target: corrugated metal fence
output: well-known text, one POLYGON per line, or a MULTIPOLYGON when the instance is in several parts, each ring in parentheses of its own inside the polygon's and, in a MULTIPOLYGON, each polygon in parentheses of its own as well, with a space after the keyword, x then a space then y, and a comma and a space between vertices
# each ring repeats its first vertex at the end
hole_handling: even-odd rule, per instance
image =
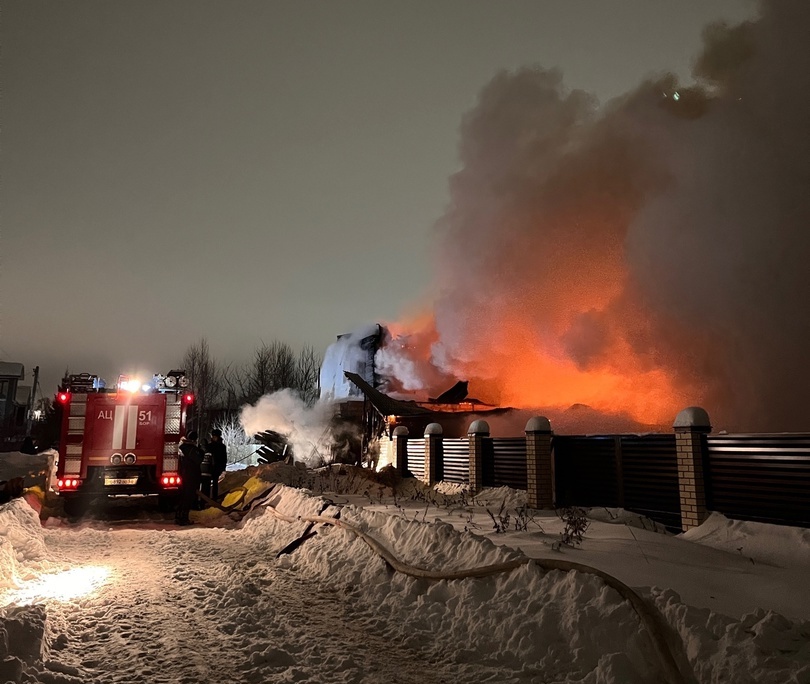
POLYGON ((730 434, 726 435, 707 435, 704 449, 707 504, 708 509, 720 512, 730 517, 776 523, 787 523, 810 527, 810 434, 730 434))
POLYGON ((407 442, 407 452, 408 456, 407 461, 409 470, 413 476, 420 479, 424 479, 425 473, 425 438, 410 438, 407 442))
POLYGON ((485 467, 484 474, 484 483, 488 486, 506 486, 518 489, 526 489, 527 485, 526 474, 526 442, 525 437, 519 438, 492 438, 484 441, 485 450, 484 455, 491 453, 492 457, 491 479, 488 483, 487 476, 489 469, 485 467), (487 441, 491 444, 488 449, 487 441))
POLYGON ((580 505, 585 506, 602 506, 617 507, 619 503, 616 469, 615 448, 615 440, 612 436, 600 437, 555 436, 552 441, 554 457, 556 496, 556 503, 560 506, 580 505))
POLYGON ((652 434, 644 435, 582 436, 553 436, 557 505, 565 505, 619 507, 643 514, 671 528, 680 528, 680 499, 674 434, 652 434))
POLYGON ((456 438, 452 439, 448 438, 443 440, 443 480, 455 483, 469 483, 469 438, 456 438))
MULTIPOLYGON (((674 433, 640 435, 552 436, 556 506, 619 507, 648 516, 672 529, 680 529, 680 494, 674 433)), ((810 434, 703 435, 704 471, 707 507, 733 518, 810 527, 810 434)), ((526 490, 526 440, 522 438, 483 438, 483 486, 506 486, 526 490)), ((444 480, 457 483, 469 483, 469 439, 443 439, 442 462, 437 470, 444 480)), ((415 477, 425 478, 425 439, 412 437, 408 442, 408 468, 415 477)))

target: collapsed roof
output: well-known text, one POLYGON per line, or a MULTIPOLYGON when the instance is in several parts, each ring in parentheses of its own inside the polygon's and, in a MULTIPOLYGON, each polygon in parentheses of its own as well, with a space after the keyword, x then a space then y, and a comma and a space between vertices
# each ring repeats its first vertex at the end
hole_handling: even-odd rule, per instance
POLYGON ((427 402, 407 401, 395 399, 374 388, 356 373, 345 371, 344 376, 358 388, 368 402, 383 416, 412 417, 441 416, 449 414, 453 414, 505 412, 512 409, 484 404, 478 400, 467 397, 467 381, 461 381, 452 388, 438 397, 427 402))
POLYGON ((394 399, 374 388, 356 373, 345 371, 344 375, 349 380, 362 392, 365 397, 375 408, 382 416, 425 416, 436 412, 429 409, 424 408, 415 402, 394 399))

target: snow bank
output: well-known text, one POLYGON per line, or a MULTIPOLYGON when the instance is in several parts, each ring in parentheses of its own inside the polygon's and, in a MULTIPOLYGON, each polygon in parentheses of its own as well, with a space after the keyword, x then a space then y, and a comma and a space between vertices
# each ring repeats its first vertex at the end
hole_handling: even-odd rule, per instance
MULTIPOLYGON (((382 625, 396 625, 390 637, 410 647, 428 651, 432 657, 453 659, 459 667, 471 671, 480 664, 510 668, 531 676, 544 676, 559 682, 644 682, 654 679, 658 661, 633 609, 597 578, 556 571, 546 573, 529 564, 513 572, 485 579, 430 582, 392 573, 361 539, 341 529, 323 528, 316 538, 302 545, 294 554, 281 556, 279 565, 315 579, 335 591, 352 592, 365 607, 365 617, 382 625)), ((498 563, 522 557, 517 551, 456 530, 444 522, 425 523, 344 506, 340 518, 369 532, 406 562, 428 568, 454 570, 498 563)), ((245 531, 254 539, 290 539, 290 525, 277 520, 270 514, 247 521, 245 531)), ((279 512, 303 515, 325 505, 316 498, 285 487, 278 495, 279 512)))
MULTIPOLYGON (((505 574, 483 579, 430 582, 391 573, 360 539, 341 529, 323 528, 317 537, 303 544, 294 554, 280 557, 279 565, 320 581, 325 587, 355 596, 364 608, 364 618, 380 626, 398 625, 388 636, 439 658, 451 658, 462 669, 491 664, 517 671, 528 681, 535 676, 545 681, 629 684, 656 681, 658 661, 636 613, 619 595, 594 576, 573 572, 545 572, 532 563, 505 574)), ((739 620, 683 604, 675 592, 653 588, 647 595, 683 640, 685 653, 701 684, 718 684, 722 682, 775 684, 810 681, 810 622, 793 622, 773 612, 757 611, 739 620)), ((372 534, 403 561, 431 569, 459 569, 507 561, 520 556, 519 552, 492 544, 489 540, 456 530, 444 522, 416 520, 344 506, 341 518, 372 534)), ((246 522, 245 532, 254 538, 275 539, 282 546, 301 532, 301 526, 280 522, 268 514, 246 522)), ((276 496, 279 509, 287 515, 305 516, 324 504, 301 492, 283 488, 276 496)))
POLYGON ((746 521, 731 520, 719 513, 713 512, 703 524, 684 533, 682 537, 696 543, 743 555, 756 561, 785 566, 798 564, 810 566, 810 529, 791 527, 746 521))
MULTIPOLYGON (((0 681, 57 684, 80 684, 81 680, 65 672, 56 664, 43 661, 48 651, 47 636, 47 612, 44 606, 4 606, 0 601, 0 681)), ((9 591, 52 571, 58 564, 54 563, 46 547, 38 514, 24 499, 20 498, 0 506, 0 592, 9 595, 9 591)))
POLYGON ((622 508, 600 507, 585 509, 588 519, 605 523, 623 525, 665 534, 669 533, 665 526, 643 515, 626 510, 622 508))
POLYGON ((513 489, 509 487, 504 486, 495 488, 485 488, 475 496, 475 503, 480 506, 491 509, 503 507, 505 509, 516 509, 525 506, 527 501, 526 495, 526 491, 522 490, 513 489))
POLYGON ((724 684, 731 681, 737 684, 799 684, 810 682, 810 622, 793 622, 774 612, 758 609, 738 620, 704 609, 697 608, 683 604, 676 592, 670 590, 652 589, 654 604, 681 637, 689 660, 701 684, 724 684))
MULTIPOLYGON (((46 612, 43 606, 0 609, 0 680, 7 682, 21 682, 24 670, 29 675, 27 671, 41 661, 46 628, 46 612)), ((32 679, 27 676, 26 681, 39 682, 38 678, 32 679)))
POLYGON ((44 569, 49 559, 38 514, 24 499, 15 499, 0 507, 0 590, 16 587, 22 581, 28 580, 35 575, 37 571, 44 569))

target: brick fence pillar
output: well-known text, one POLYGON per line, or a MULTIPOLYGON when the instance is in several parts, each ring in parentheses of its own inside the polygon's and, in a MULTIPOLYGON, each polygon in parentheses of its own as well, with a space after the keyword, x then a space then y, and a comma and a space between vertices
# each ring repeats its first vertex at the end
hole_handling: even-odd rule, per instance
POLYGON ((424 435, 425 441, 425 471, 424 480, 428 485, 432 485, 441 480, 442 476, 443 446, 443 431, 442 426, 438 423, 431 423, 426 426, 424 435))
POLYGON ((675 419, 673 427, 675 432, 682 528, 684 531, 700 525, 707 517, 703 462, 705 435, 711 431, 710 419, 706 411, 699 407, 690 407, 681 411, 675 419))
POLYGON ((408 465, 408 452, 407 445, 409 432, 406 426, 397 426, 393 432, 393 444, 394 466, 398 474, 402 477, 406 476, 409 470, 408 465))
POLYGON ((471 493, 478 493, 483 487, 483 463, 484 453, 483 440, 490 435, 490 428, 488 424, 485 420, 477 420, 472 422, 468 429, 469 447, 469 484, 471 493))
POLYGON ((554 507, 554 473, 551 446, 552 431, 550 421, 546 418, 539 415, 530 419, 526 425, 525 431, 526 445, 527 505, 534 509, 550 509, 554 507))

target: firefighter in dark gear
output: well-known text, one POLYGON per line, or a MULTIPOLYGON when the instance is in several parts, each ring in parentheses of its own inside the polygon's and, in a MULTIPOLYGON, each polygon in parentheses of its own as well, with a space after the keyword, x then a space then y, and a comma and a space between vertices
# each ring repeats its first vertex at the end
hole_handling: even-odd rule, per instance
POLYGON ((190 431, 186 437, 181 438, 179 449, 179 472, 181 479, 181 494, 176 516, 176 523, 180 525, 186 525, 190 523, 189 512, 196 504, 198 498, 197 493, 199 489, 201 477, 201 466, 203 459, 203 453, 197 444, 197 431, 190 431))
MULTIPOLYGON (((203 450, 204 452, 201 468, 200 491, 208 497, 212 497, 212 462, 213 458, 210 452, 210 445, 206 445, 203 450)), ((197 505, 198 510, 202 510, 206 505, 201 498, 197 505)))
POLYGON ((214 428, 211 432, 211 440, 208 445, 208 451, 211 455, 212 480, 211 491, 211 498, 217 500, 219 495, 218 491, 219 479, 221 475, 225 472, 227 464, 227 450, 226 446, 222 440, 222 431, 214 428))

